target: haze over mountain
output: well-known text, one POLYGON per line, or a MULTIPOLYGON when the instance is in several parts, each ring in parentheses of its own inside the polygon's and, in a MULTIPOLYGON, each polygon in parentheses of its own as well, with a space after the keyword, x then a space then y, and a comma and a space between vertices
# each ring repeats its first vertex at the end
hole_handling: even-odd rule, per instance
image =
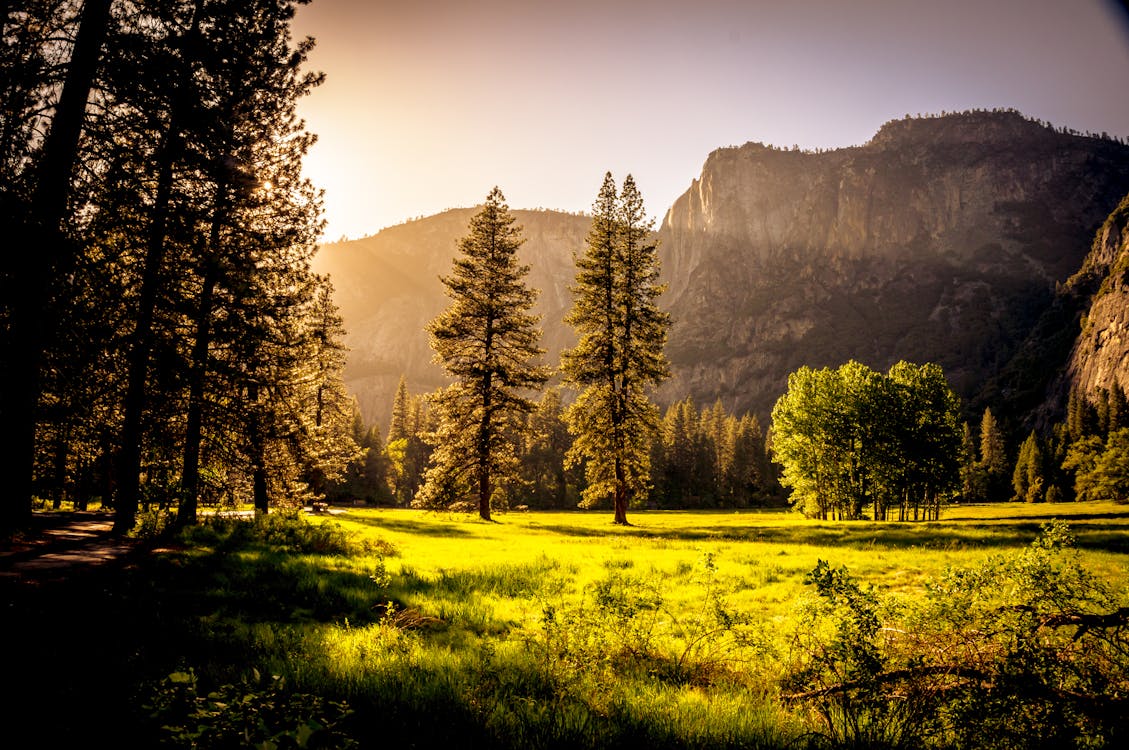
MULTIPOLYGON (((1056 288, 1081 268, 1096 231, 1129 190, 1129 146, 1112 140, 1062 132, 1010 112, 976 112, 889 122, 864 146, 820 152, 791 151, 753 144, 713 151, 692 187, 669 209, 658 233, 668 291, 661 301, 675 319, 667 351, 675 374, 657 395, 663 403, 690 395, 701 404, 720 398, 728 409, 765 415, 784 388, 787 374, 801 365, 838 365, 852 357, 881 370, 900 359, 939 362, 960 394, 975 401, 997 380, 1055 300, 1056 288)), ((446 303, 437 277, 446 272, 474 209, 459 209, 387 229, 372 237, 324 247, 316 264, 333 278, 352 349, 346 374, 368 420, 386 421, 392 392, 402 372, 415 393, 440 386, 443 374, 432 364, 423 327, 446 303)), ((542 289, 541 311, 550 365, 572 338, 562 319, 569 306, 574 254, 582 249, 588 218, 545 211, 516 211, 528 238, 523 257, 532 267, 531 285, 542 289)))

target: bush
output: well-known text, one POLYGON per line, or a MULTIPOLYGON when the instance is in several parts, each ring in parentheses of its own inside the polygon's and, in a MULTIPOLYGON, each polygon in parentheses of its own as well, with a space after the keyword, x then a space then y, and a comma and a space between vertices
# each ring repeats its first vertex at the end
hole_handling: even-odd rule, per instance
POLYGON ((835 745, 881 747, 957 746, 970 748, 1113 747, 1129 737, 1129 607, 1081 565, 1066 525, 1049 523, 1030 547, 1018 553, 993 557, 976 567, 951 569, 929 587, 924 602, 904 606, 856 583, 845 568, 833 569, 822 560, 806 581, 815 587, 817 599, 809 603, 793 641, 796 659, 785 682, 786 700, 811 707, 824 735, 835 745))
POLYGON ((189 670, 171 673, 154 689, 145 708, 160 730, 163 746, 204 750, 227 748, 353 748, 359 746, 341 727, 352 712, 345 702, 328 701, 320 696, 289 691, 283 677, 262 678, 257 670, 237 684, 223 684, 204 694, 199 688, 195 672, 189 670))
POLYGON ((187 529, 183 532, 192 543, 225 548, 259 545, 278 550, 298 553, 351 556, 379 554, 387 557, 395 554, 395 547, 387 541, 364 538, 358 533, 345 530, 340 524, 329 522, 313 523, 296 514, 274 513, 249 519, 218 516, 210 518, 201 525, 187 529))

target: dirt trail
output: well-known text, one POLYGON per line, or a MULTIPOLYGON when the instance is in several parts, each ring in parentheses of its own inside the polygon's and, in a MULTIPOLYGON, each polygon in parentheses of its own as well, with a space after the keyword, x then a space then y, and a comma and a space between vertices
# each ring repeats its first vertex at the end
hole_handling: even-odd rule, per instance
POLYGON ((67 513, 35 513, 31 529, 11 542, 0 543, 0 581, 21 581, 33 583, 64 578, 77 571, 93 569, 121 560, 139 544, 134 540, 112 535, 112 517, 106 514, 89 512, 67 513))

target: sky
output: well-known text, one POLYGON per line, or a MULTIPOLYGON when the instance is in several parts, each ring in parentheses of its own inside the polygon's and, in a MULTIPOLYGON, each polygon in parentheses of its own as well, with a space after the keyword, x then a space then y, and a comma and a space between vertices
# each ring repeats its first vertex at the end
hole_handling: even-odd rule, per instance
POLYGON ((576 212, 589 210, 605 173, 634 176, 650 214, 660 222, 666 210, 699 174, 707 155, 716 148, 756 141, 783 147, 834 148, 865 143, 885 121, 909 115, 1005 106, 1059 126, 1129 138, 1129 10, 1110 0, 520 0, 316 0, 298 10, 292 33, 317 39, 309 67, 326 73, 326 82, 300 103, 299 113, 319 139, 304 162, 305 174, 325 192, 326 240, 363 237, 408 219, 481 203, 493 185, 501 187, 511 208, 548 208, 576 212))

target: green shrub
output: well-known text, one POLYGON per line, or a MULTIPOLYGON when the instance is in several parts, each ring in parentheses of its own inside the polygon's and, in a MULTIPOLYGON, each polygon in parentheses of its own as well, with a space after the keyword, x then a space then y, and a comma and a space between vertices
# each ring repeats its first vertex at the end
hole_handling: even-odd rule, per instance
POLYGON ((951 569, 929 586, 923 601, 904 606, 856 583, 845 568, 833 569, 822 560, 806 579, 818 597, 807 604, 793 638, 793 659, 784 683, 785 700, 810 707, 821 734, 835 746, 891 747, 954 746, 969 748, 1117 747, 1129 730, 1129 606, 1082 566, 1065 523, 1049 523, 1027 550, 993 557, 974 567, 951 569))
POLYGON ((273 513, 248 519, 237 517, 216 516, 195 527, 190 527, 183 532, 188 540, 199 545, 228 548, 237 548, 259 545, 275 550, 299 553, 352 556, 379 554, 385 556, 395 555, 396 549, 387 541, 370 539, 332 522, 313 523, 296 514, 284 513, 273 513))
POLYGON ((320 696, 290 691, 282 677, 264 678, 256 671, 236 684, 225 684, 203 694, 194 671, 189 670, 169 674, 153 691, 145 709, 160 731, 162 746, 198 750, 249 748, 280 750, 286 748, 353 748, 359 746, 342 728, 352 712, 346 703, 329 701, 320 696))

